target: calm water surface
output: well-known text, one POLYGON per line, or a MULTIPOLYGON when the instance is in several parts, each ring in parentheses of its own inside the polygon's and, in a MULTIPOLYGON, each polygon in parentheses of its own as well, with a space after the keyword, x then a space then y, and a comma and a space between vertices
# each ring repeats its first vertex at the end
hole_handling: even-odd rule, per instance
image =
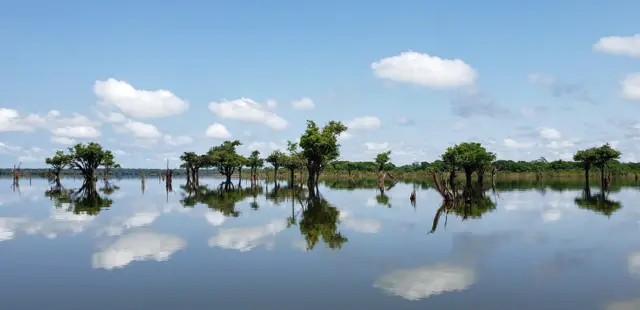
MULTIPOLYGON (((140 180, 112 181, 113 189, 100 192, 104 208, 75 207, 67 201, 46 197, 49 186, 45 180, 22 181, 20 193, 12 191, 10 179, 0 181, 0 309, 330 309, 600 309, 617 310, 640 309, 640 198, 637 186, 616 186, 600 204, 595 188, 587 198, 577 184, 499 184, 497 192, 488 191, 485 204, 457 212, 441 213, 437 227, 433 228, 434 217, 441 204, 439 194, 425 185, 397 184, 381 195, 375 188, 349 188, 343 183, 328 182, 319 187, 323 199, 311 203, 295 198, 284 182, 278 190, 264 182, 254 191, 245 183, 242 191, 222 196, 215 190, 220 180, 204 179, 209 188, 194 198, 177 187, 185 180, 174 179, 174 192, 167 194, 157 179, 148 179, 143 194, 140 180), (408 198, 414 186, 418 194, 415 208, 408 198)), ((80 188, 78 181, 64 180, 66 188, 80 188)))

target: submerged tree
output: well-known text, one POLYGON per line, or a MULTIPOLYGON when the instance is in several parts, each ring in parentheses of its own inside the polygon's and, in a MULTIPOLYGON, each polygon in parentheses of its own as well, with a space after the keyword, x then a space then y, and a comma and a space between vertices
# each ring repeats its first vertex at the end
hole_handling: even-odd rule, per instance
POLYGON ((589 174, 591 169, 596 162, 598 158, 594 148, 588 148, 590 149, 581 150, 577 151, 573 156, 573 160, 577 162, 585 172, 585 187, 589 188, 589 174))
POLYGON ((286 158, 286 155, 282 152, 278 150, 276 150, 266 157, 265 161, 273 166, 274 170, 274 180, 277 181, 278 171, 280 167, 282 167, 285 162, 286 158))
POLYGON ((577 206, 582 209, 590 210, 597 213, 602 214, 608 217, 617 211, 622 208, 622 204, 618 201, 610 200, 607 193, 603 190, 602 190, 594 195, 592 195, 589 187, 585 187, 583 191, 581 196, 575 198, 574 201, 577 206))
POLYGON ((303 169, 305 165, 305 161, 297 151, 298 150, 297 143, 289 143, 288 148, 290 153, 289 155, 285 155, 282 166, 290 172, 289 181, 289 187, 293 187, 295 179, 295 171, 303 169))
POLYGON ((308 186, 310 191, 310 195, 313 195, 314 189, 318 184, 318 180, 322 172, 329 163, 337 159, 340 155, 339 146, 337 137, 348 129, 340 122, 330 121, 321 130, 313 121, 308 120, 306 129, 300 138, 299 146, 301 150, 299 152, 300 156, 304 159, 308 172, 308 186))
POLYGON ((255 184, 256 180, 256 175, 257 169, 262 167, 264 164, 264 160, 260 158, 260 152, 257 150, 255 150, 251 152, 251 154, 247 159, 247 165, 250 169, 251 179, 252 184, 255 184))
POLYGON ((602 186, 605 187, 608 185, 604 172, 605 168, 610 161, 620 158, 621 154, 622 153, 612 148, 608 142, 604 145, 594 149, 595 156, 596 160, 595 161, 595 165, 600 169, 602 186))
POLYGON ((45 195, 54 201, 54 205, 57 208, 63 208, 67 211, 77 214, 97 215, 102 210, 111 206, 113 202, 110 198, 104 198, 100 196, 96 190, 94 182, 84 182, 83 186, 79 189, 70 189, 46 190, 45 195))
POLYGON ((179 202, 185 207, 193 207, 199 203, 206 205, 209 208, 220 212, 225 216, 237 217, 241 214, 236 208, 236 204, 248 198, 262 193, 262 188, 258 187, 257 188, 235 189, 224 188, 226 186, 221 186, 215 189, 211 189, 206 186, 199 186, 196 188, 191 188, 184 186, 183 189, 182 198, 179 202))
POLYGON ((103 167, 103 181, 107 182, 111 169, 117 169, 121 168, 120 164, 116 163, 115 160, 113 153, 109 150, 105 150, 107 151, 104 151, 104 157, 102 165, 103 167))
POLYGON ((206 165, 206 161, 207 157, 202 155, 199 155, 194 152, 185 152, 179 157, 182 162, 181 167, 185 169, 187 174, 187 184, 194 186, 199 186, 199 170, 206 165))
POLYGON ((389 165, 391 160, 390 157, 391 151, 388 151, 377 154, 375 158, 375 163, 377 167, 378 177, 378 183, 379 187, 384 188, 384 184, 386 175, 387 175, 387 171, 386 170, 389 165))
POLYGON ((244 158, 236 152, 236 148, 242 144, 239 140, 233 141, 224 141, 221 145, 213 147, 207 152, 208 159, 211 165, 212 166, 217 168, 218 172, 226 177, 226 183, 231 183, 231 177, 235 171, 236 168, 244 162, 244 158))
POLYGON ((70 164, 71 167, 80 171, 85 179, 85 182, 89 181, 93 182, 95 179, 95 171, 100 167, 104 167, 107 165, 111 167, 115 166, 113 155, 110 151, 104 150, 100 144, 94 142, 90 142, 86 145, 81 143, 69 148, 70 164))
POLYGON ((51 166, 51 172, 55 180, 56 187, 61 187, 61 171, 71 166, 71 156, 63 153, 65 152, 58 150, 53 157, 45 159, 45 163, 51 166))
POLYGON ((466 185, 467 189, 472 187, 472 175, 474 171, 476 172, 482 169, 482 177, 480 177, 480 173, 477 173, 479 178, 478 181, 482 182, 485 167, 495 160, 496 156, 492 153, 487 151, 480 143, 470 142, 464 142, 448 148, 443 156, 443 160, 450 164, 454 168, 460 168, 465 172, 466 185))

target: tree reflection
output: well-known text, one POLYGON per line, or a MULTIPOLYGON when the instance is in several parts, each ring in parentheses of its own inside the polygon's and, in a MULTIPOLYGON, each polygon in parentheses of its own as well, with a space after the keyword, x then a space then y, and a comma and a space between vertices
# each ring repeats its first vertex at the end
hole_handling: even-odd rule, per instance
POLYGON ((112 204, 112 199, 101 197, 94 182, 90 181, 88 182, 84 182, 80 189, 66 189, 59 186, 55 186, 45 192, 45 196, 50 198, 54 203, 55 207, 64 209, 69 212, 80 214, 97 215, 103 208, 109 208, 112 204))
POLYGON ((302 213, 302 217, 299 224, 300 230, 304 236, 307 243, 307 250, 311 250, 316 246, 321 238, 327 246, 332 249, 340 249, 349 240, 341 234, 338 229, 340 211, 329 203, 326 199, 317 195, 314 197, 309 197, 306 201, 306 206, 303 207, 302 213))
POLYGON ((617 211, 622 208, 621 202, 608 199, 609 194, 606 190, 602 190, 594 195, 592 195, 590 188, 586 187, 583 191, 581 196, 575 198, 574 203, 581 209, 591 210, 592 211, 609 217, 610 216, 617 211))
POLYGON ((454 200, 444 201, 440 208, 437 211, 434 217, 430 233, 434 233, 437 229, 440 219, 443 214, 445 215, 445 228, 446 230, 447 216, 450 212, 451 213, 459 217, 464 221, 470 219, 479 219, 483 215, 496 209, 496 205, 495 202, 485 195, 484 192, 477 192, 477 191, 470 195, 461 196, 454 200))
POLYGON ((203 204, 210 208, 221 212, 223 215, 228 216, 238 217, 240 213, 235 207, 237 203, 244 200, 249 197, 256 197, 263 192, 262 187, 236 188, 232 185, 223 183, 215 189, 210 189, 207 185, 191 186, 181 185, 181 189, 184 191, 180 202, 184 207, 193 207, 197 204, 203 204))

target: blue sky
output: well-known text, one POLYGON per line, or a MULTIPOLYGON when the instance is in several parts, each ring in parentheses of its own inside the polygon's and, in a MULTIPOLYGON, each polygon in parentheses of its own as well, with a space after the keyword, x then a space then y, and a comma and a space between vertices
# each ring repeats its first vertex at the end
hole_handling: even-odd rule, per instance
POLYGON ((623 161, 640 161, 638 114, 640 97, 640 28, 637 23, 638 1, 540 1, 533 3, 498 1, 324 1, 316 4, 297 1, 182 1, 112 1, 105 3, 82 1, 9 1, 0 5, 0 166, 7 167, 22 161, 24 167, 43 167, 43 159, 70 143, 97 141, 113 151, 124 167, 162 167, 166 157, 174 160, 183 150, 202 152, 226 139, 241 139, 243 154, 255 148, 266 154, 300 135, 308 118, 321 124, 338 119, 350 125, 349 134, 341 138, 343 159, 370 160, 379 151, 391 149, 396 164, 435 159, 447 146, 464 141, 479 141, 503 159, 569 158, 575 150, 609 141, 623 152, 623 161))

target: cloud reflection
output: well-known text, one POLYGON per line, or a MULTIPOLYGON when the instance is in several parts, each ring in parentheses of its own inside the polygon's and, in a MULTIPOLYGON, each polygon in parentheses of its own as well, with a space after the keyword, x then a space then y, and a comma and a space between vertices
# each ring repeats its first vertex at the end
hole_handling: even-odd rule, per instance
POLYGON ((108 246, 103 250, 93 255, 92 263, 93 268, 111 269, 116 268, 121 268, 135 261, 153 260, 158 261, 167 261, 172 254, 186 247, 187 241, 177 236, 166 234, 150 232, 135 232, 118 238, 114 243, 108 246))
POLYGON ((380 277, 374 282, 373 287, 379 288, 388 293, 394 295, 413 301, 422 299, 447 292, 460 291, 465 289, 472 285, 476 280, 476 275, 474 270, 470 268, 453 265, 445 263, 441 263, 436 265, 410 269, 399 269, 380 277))
POLYGON ((220 230, 217 236, 211 237, 208 241, 208 245, 211 247, 218 247, 237 250, 243 252, 248 251, 257 246, 268 244, 276 234, 286 229, 287 225, 286 220, 277 220, 274 220, 264 225, 248 227, 224 229, 220 230))

